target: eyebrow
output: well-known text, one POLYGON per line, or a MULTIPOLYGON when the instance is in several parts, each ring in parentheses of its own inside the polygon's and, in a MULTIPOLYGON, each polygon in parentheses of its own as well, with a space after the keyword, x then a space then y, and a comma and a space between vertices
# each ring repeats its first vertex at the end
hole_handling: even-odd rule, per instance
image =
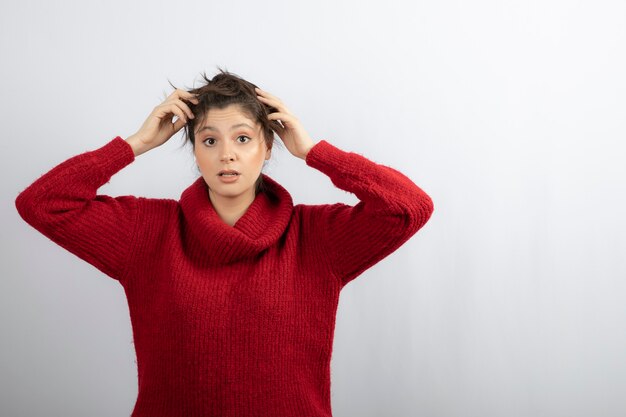
MULTIPOLYGON (((231 125, 231 130, 233 130, 240 127, 246 127, 253 130, 255 129, 246 123, 240 123, 232 126, 231 125)), ((215 127, 207 125, 199 129, 197 133, 200 133, 206 130, 215 131, 219 130, 215 128, 215 127)))

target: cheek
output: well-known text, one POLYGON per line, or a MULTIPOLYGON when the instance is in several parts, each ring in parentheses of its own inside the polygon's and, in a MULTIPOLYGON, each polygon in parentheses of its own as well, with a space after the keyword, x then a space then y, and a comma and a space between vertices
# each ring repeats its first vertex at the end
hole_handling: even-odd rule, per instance
POLYGON ((265 160, 266 152, 265 154, 264 148, 260 147, 255 147, 248 150, 246 150, 246 156, 249 161, 261 162, 265 160))
POLYGON ((205 153, 196 153, 195 155, 195 159, 196 163, 199 167, 203 169, 207 169, 212 167, 216 164, 215 163, 209 155, 205 153))

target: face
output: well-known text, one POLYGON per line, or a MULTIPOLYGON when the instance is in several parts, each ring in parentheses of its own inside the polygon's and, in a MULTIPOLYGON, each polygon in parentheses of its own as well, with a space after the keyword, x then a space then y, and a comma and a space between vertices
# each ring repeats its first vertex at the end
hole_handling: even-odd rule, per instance
POLYGON ((250 118, 244 113, 239 105, 231 105, 223 109, 211 108, 201 126, 196 127, 194 151, 197 164, 208 187, 212 199, 254 199, 256 181, 261 173, 264 161, 270 158, 271 150, 266 146, 260 124, 250 118), (219 175, 222 170, 236 171, 237 175, 219 175))

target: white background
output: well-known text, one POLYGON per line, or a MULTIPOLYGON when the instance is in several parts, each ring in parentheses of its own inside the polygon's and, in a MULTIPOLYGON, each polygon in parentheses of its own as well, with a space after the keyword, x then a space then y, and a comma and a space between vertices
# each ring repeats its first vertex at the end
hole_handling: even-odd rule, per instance
MULTIPOLYGON (((4 416, 129 416, 137 394, 136 367, 130 320, 122 286, 39 234, 20 218, 13 203, 17 194, 49 169, 73 155, 98 148, 117 135, 127 137, 139 128, 151 110, 173 91, 167 81, 186 89, 198 84, 202 70, 212 77, 220 65, 281 98, 316 141, 322 139, 403 172, 432 197, 436 210, 428 223, 406 244, 344 288, 339 305, 332 367, 332 402, 334 416, 575 417, 626 415, 626 262, 626 162, 626 3, 619 1, 516 0, 364 2, 358 0, 302 2, 242 1, 77 1, 3 1, 0 12, 1 163, 0 414, 4 416)), ((191 147, 181 148, 181 134, 161 147, 141 156, 99 190, 103 194, 177 198, 196 176, 191 147)), ((357 202, 353 195, 334 188, 327 177, 280 149, 265 170, 290 191, 296 203, 357 202)))

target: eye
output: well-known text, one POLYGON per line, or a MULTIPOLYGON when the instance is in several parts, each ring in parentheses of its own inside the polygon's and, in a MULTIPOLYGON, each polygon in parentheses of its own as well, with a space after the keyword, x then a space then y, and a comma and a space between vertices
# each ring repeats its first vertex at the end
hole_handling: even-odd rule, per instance
POLYGON ((242 135, 237 138, 238 139, 243 138, 247 139, 246 141, 242 142, 240 140, 240 143, 246 143, 250 141, 252 139, 244 135, 242 135))
POLYGON ((203 143, 207 144, 207 146, 211 146, 215 143, 215 139, 213 138, 208 138, 204 140, 203 143), (210 141, 213 141, 213 143, 206 143, 210 141))

